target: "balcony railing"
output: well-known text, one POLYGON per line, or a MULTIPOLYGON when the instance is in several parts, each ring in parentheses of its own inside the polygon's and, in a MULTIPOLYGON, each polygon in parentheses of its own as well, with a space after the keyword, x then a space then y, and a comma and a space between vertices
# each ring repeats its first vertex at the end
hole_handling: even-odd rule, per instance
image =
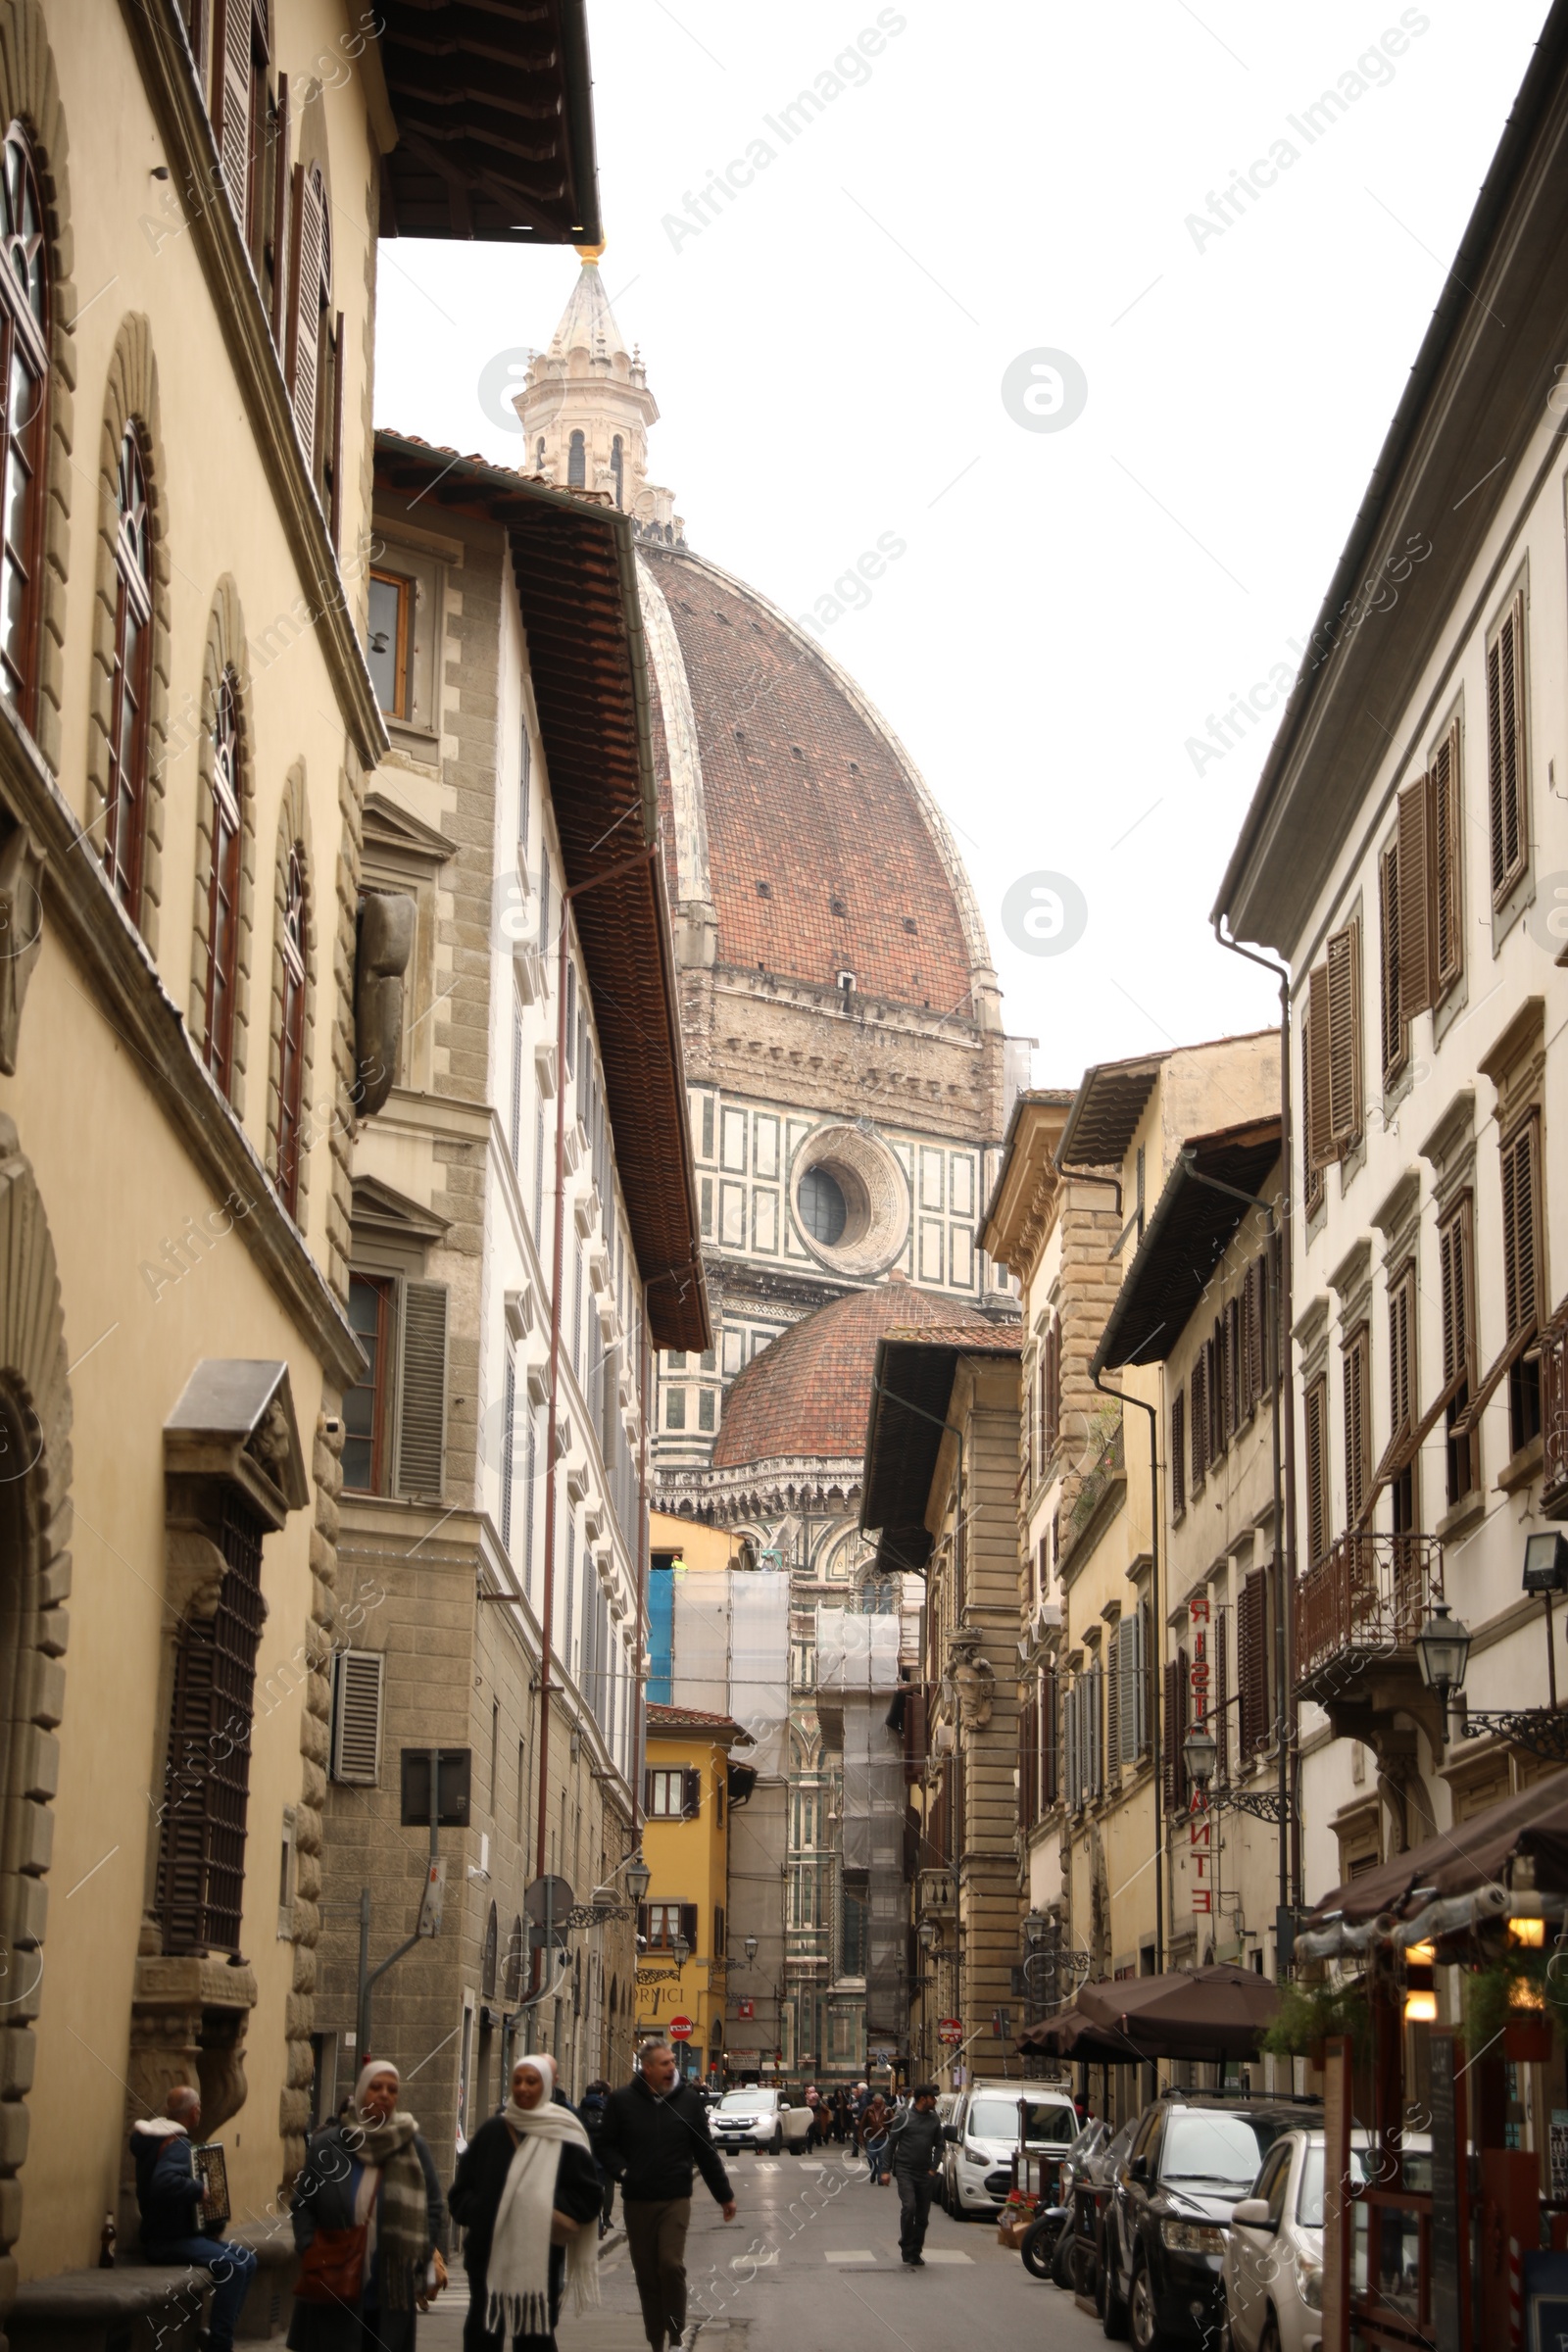
POLYGON ((1314 1686, 1333 1685, 1378 1661, 1401 1656, 1412 1661, 1414 1640, 1434 1602, 1443 1598, 1443 1557, 1440 1540, 1426 1535, 1348 1532, 1337 1540, 1326 1557, 1298 1582, 1296 1600, 1296 1649, 1298 1686, 1308 1697, 1323 1695, 1314 1686))
POLYGON ((1568 1312, 1561 1311, 1543 1337, 1541 1358, 1541 1379, 1544 1447, 1544 1487, 1542 1505, 1544 1515, 1554 1520, 1568 1518, 1568 1312))
POLYGON ((953 1875, 947 1870, 922 1870, 916 1874, 915 1910, 917 1918, 951 1916, 956 1908, 953 1875))

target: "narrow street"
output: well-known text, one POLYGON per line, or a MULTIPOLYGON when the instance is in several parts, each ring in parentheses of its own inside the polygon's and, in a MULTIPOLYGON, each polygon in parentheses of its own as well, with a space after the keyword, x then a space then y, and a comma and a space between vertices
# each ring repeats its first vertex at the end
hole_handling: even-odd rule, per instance
MULTIPOLYGON (((708 2308, 700 2341, 713 2352, 818 2352, 829 2343, 903 2344, 911 2352, 996 2352, 1051 2337, 1068 2352, 1088 2352, 1102 2340, 1098 2324, 1078 2311, 1069 2295, 1029 2277, 1016 2253, 999 2246, 991 2224, 956 2223, 934 2208, 922 2272, 905 2271, 897 2252, 898 2205, 894 2189, 870 2189, 861 2164, 849 2168, 830 2153, 825 2162, 746 2157, 730 2165, 741 2211, 728 2227, 705 2193, 695 2198, 688 2263, 693 2316, 708 2308)), ((642 2352, 645 2344, 631 2271, 623 2243, 602 2265, 603 2309, 589 2321, 564 2321, 558 2331, 561 2352, 642 2352)), ((420 2328, 421 2352, 458 2352, 465 2307, 460 2293, 420 2328)))

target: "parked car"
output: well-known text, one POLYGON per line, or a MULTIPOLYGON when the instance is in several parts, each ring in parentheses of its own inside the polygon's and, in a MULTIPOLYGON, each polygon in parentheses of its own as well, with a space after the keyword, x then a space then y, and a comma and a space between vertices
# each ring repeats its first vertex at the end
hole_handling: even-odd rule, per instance
MULTIPOLYGON (((1322 2132, 1299 2129, 1284 2132, 1269 2149, 1249 2196, 1234 2207, 1222 2268, 1226 2317, 1234 2352, 1318 2352, 1322 2335, 1322 2282, 1326 2139, 1322 2132)), ((1404 2184, 1415 2192, 1431 2190, 1431 2142, 1428 2134, 1405 2134, 1401 2149, 1404 2184)), ((1365 2179, 1373 2161, 1369 2134, 1357 2132, 1351 2138, 1352 2163, 1365 2179)), ((1396 2215, 1385 2212, 1385 2268, 1398 2267, 1398 2257, 1387 2243, 1396 2215)))
POLYGON ((1068 2091, 1041 2082, 992 2081, 973 2083, 961 2093, 953 2123, 956 2137, 944 2153, 943 2191, 946 2209, 957 2219, 974 2213, 995 2216, 1012 2186, 1011 2158, 1019 2143, 1019 2099, 1025 2096, 1029 2105, 1025 2145, 1031 2152, 1064 2154, 1078 2134, 1078 2118, 1068 2091))
POLYGON ((790 2108, 776 2088, 753 2085, 729 2090, 709 2116, 710 2133, 719 2150, 765 2149, 776 2156, 784 2146, 784 2119, 790 2108))
POLYGON ((1144 2110, 1102 2219, 1100 2296, 1104 2333, 1112 2338, 1131 2332, 1137 2352, 1154 2352, 1162 2339, 1211 2344, 1224 2318, 1222 2267, 1233 2207, 1247 2196, 1273 2142, 1291 2129, 1321 2122, 1321 2112, 1293 2102, 1212 2094, 1168 2092, 1144 2110))

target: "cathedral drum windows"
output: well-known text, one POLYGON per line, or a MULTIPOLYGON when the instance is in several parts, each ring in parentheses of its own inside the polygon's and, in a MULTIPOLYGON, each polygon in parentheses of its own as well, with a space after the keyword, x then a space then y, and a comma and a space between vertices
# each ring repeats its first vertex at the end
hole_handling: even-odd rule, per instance
POLYGON ((856 1126, 836 1124, 818 1127, 800 1145, 792 1171, 791 1205, 795 1224, 812 1255, 836 1271, 860 1279, 881 1273, 898 1260, 907 1241, 910 1207, 907 1183, 898 1158, 879 1136, 856 1126))

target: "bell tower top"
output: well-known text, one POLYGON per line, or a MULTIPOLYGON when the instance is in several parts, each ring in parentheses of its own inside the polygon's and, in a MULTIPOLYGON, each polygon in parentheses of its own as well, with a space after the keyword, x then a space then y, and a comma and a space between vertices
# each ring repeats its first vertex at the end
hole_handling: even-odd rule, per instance
POLYGON ((673 512, 673 493, 648 480, 647 430, 660 416, 638 350, 628 351, 612 310, 599 268, 602 245, 579 247, 580 272, 547 350, 533 359, 514 404, 525 434, 527 469, 561 486, 603 492, 632 517, 640 533, 671 545, 684 543, 683 522, 673 512))

